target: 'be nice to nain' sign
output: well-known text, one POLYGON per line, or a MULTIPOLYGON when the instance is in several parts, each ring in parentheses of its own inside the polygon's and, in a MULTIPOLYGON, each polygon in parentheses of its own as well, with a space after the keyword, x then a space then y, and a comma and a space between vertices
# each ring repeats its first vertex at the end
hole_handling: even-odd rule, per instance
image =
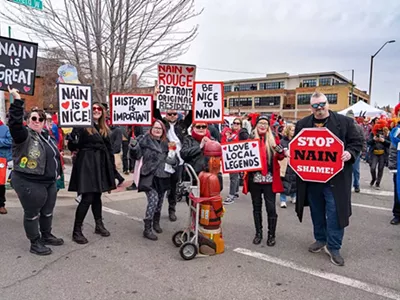
POLYGON ((247 171, 255 171, 262 170, 262 164, 260 156, 260 144, 259 140, 246 140, 248 141, 229 143, 222 145, 222 165, 223 173, 237 173, 247 171))
POLYGON ((219 82, 194 82, 193 99, 193 122, 218 123, 224 123, 224 105, 223 100, 224 96, 223 91, 223 83, 219 82))

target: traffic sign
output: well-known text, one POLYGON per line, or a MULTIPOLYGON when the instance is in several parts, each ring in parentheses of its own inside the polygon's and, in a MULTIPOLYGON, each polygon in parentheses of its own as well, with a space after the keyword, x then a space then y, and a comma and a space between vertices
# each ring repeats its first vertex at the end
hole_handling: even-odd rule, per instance
POLYGON ((300 178, 304 181, 324 183, 329 181, 331 179, 343 169, 344 163, 341 158, 344 151, 344 145, 342 141, 329 130, 326 128, 304 128, 289 144, 289 155, 290 153, 289 165, 300 178))
POLYGON ((43 9, 43 5, 42 0, 9 0, 7 1, 23 5, 36 9, 41 10, 43 9))

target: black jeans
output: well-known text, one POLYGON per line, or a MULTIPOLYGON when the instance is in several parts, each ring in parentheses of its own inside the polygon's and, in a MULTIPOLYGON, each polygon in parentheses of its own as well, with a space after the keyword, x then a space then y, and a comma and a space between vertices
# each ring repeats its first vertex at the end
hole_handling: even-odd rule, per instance
POLYGON ((393 216, 396 217, 400 218, 400 204, 397 193, 397 174, 395 173, 393 174, 394 188, 394 201, 393 212, 393 216))
POLYGON ((178 166, 174 174, 171 174, 170 181, 170 186, 171 188, 168 194, 169 212, 174 212, 176 211, 177 195, 177 184, 181 181, 183 169, 183 164, 182 166, 178 166))
POLYGON ((134 170, 134 162, 133 160, 129 158, 128 153, 129 155, 129 141, 122 141, 122 153, 123 151, 122 158, 123 168, 123 172, 132 171, 134 170))
POLYGON ((13 187, 17 194, 24 210, 24 226, 27 238, 32 241, 40 238, 40 232, 47 234, 51 233, 52 227, 53 211, 55 206, 57 195, 57 190, 56 183, 44 184, 44 183, 28 181, 16 172, 13 172, 12 179, 13 187))
POLYGON ((4 207, 5 205, 6 200, 5 193, 6 195, 6 190, 5 185, 0 185, 0 207, 4 207))
POLYGON ((372 178, 372 181, 376 181, 376 184, 379 185, 382 179, 385 165, 385 156, 384 154, 380 155, 376 155, 372 154, 370 158, 370 170, 372 178), (378 177, 376 174, 376 169, 378 166, 378 177))
POLYGON ((75 223, 78 225, 82 225, 86 216, 90 206, 91 206, 93 215, 95 220, 101 220, 102 218, 102 208, 101 193, 82 193, 82 198, 77 208, 75 218, 75 223))

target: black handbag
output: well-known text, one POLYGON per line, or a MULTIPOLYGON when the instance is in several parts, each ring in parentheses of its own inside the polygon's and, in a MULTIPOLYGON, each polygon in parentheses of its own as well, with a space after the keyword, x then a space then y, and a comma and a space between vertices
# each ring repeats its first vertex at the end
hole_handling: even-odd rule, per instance
POLYGON ((150 173, 152 174, 144 175, 140 175, 138 188, 138 192, 147 192, 151 190, 153 184, 154 174, 150 173))

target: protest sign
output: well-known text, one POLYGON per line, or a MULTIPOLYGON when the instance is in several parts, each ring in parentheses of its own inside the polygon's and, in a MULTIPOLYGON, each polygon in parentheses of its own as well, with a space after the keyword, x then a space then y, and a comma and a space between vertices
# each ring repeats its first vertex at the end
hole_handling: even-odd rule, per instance
POLYGON ((224 123, 224 105, 223 82, 195 82, 193 92, 193 122, 216 123, 224 123))
POLYGON ((153 100, 153 96, 151 95, 120 94, 110 94, 111 102, 110 100, 111 122, 114 125, 151 125, 153 113, 152 114, 153 100))
POLYGON ((247 141, 228 143, 222 145, 222 167, 223 173, 237 173, 247 171, 255 171, 262 170, 262 164, 260 156, 260 144, 259 140, 247 140, 247 141))
POLYGON ((8 91, 8 86, 17 89, 22 94, 33 95, 34 91, 36 71, 38 44, 2 37, 0 37, 0 90, 8 91))
POLYGON ((158 85, 157 104, 157 108, 169 110, 180 110, 187 111, 192 110, 193 86, 195 78, 196 69, 196 65, 174 64, 168 64, 162 63, 158 65, 158 85))
POLYGON ((93 126, 92 111, 92 87, 88 85, 67 84, 63 84, 59 83, 57 88, 59 105, 59 127, 89 127, 93 126))
POLYGON ((326 128, 304 128, 289 144, 289 152, 290 154, 289 165, 303 181, 325 183, 331 179, 343 169, 344 164, 341 158, 344 151, 344 145, 342 141, 334 135, 331 131, 326 128))

